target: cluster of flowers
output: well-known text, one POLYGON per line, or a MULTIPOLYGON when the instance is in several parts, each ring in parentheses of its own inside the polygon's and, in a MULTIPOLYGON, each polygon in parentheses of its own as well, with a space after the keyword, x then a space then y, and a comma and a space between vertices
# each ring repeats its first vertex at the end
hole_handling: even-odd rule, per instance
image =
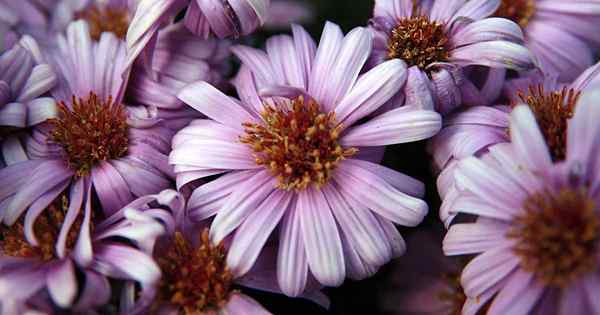
MULTIPOLYGON (((429 213, 422 182, 381 165, 385 146, 428 139, 443 202, 438 215, 445 226, 443 245, 430 250, 462 259, 409 255, 438 265, 407 264, 403 272, 415 277, 440 271, 440 276, 427 280, 428 286, 406 285, 406 297, 395 302, 408 313, 461 314, 600 314, 600 89, 600 66, 593 63, 600 44, 600 0, 376 0, 370 24, 344 34, 337 24, 326 22, 318 44, 301 26, 289 22, 309 18, 308 12, 294 1, 233 0, 0 0, 0 312, 4 314, 109 313, 132 314, 269 314, 260 304, 240 291, 241 286, 309 299, 327 308, 329 302, 320 289, 372 276, 382 266, 405 253, 407 246, 395 225, 416 227, 429 213), (264 50, 235 43, 260 27, 291 27, 291 34, 268 38, 264 50), (232 77, 234 56, 241 64, 232 77)), ((417 245, 424 252, 437 244, 430 238, 417 245)))

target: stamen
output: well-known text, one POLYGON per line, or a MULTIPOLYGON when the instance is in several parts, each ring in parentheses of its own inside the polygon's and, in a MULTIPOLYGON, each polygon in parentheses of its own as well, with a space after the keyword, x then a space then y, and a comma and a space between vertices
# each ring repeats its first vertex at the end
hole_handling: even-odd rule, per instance
POLYGON ((112 33, 119 38, 124 39, 129 27, 129 17, 127 7, 116 7, 106 6, 100 9, 97 5, 92 5, 84 10, 76 13, 75 16, 78 19, 82 19, 88 22, 91 38, 97 41, 99 40, 103 32, 108 32, 112 33))
POLYGON ((392 31, 388 44, 388 59, 399 58, 406 62, 408 66, 417 66, 423 70, 433 63, 447 61, 449 57, 448 38, 445 32, 443 24, 431 20, 424 16, 415 16, 413 17, 401 19, 392 31))
POLYGON ((506 236, 516 241, 513 251, 521 258, 521 266, 524 270, 534 273, 543 284, 554 287, 563 288, 582 275, 597 270, 597 256, 598 242, 600 238, 600 220, 596 203, 588 198, 585 191, 565 189, 555 193, 547 191, 530 196, 523 204, 525 213, 513 221, 514 226, 506 236))
POLYGON ((226 255, 223 243, 216 246, 212 245, 209 239, 208 229, 205 229, 200 236, 200 244, 197 248, 187 242, 180 232, 176 232, 169 248, 164 252, 157 253, 156 259, 162 271, 163 275, 159 288, 159 302, 169 303, 177 307, 185 315, 208 314, 207 310, 220 309, 225 305, 230 296, 233 277, 226 264, 226 255))
POLYGON ((68 107, 64 102, 59 102, 59 117, 50 121, 54 128, 51 133, 51 140, 62 146, 69 164, 79 177, 88 175, 93 167, 102 161, 117 159, 124 156, 128 149, 128 128, 126 110, 122 104, 114 104, 111 97, 104 102, 98 98, 96 94, 90 93, 89 97, 85 100, 72 97, 72 106, 68 107))
POLYGON ((535 0, 502 0, 500 6, 494 14, 494 16, 509 19, 518 24, 523 28, 524 28, 528 25, 536 10, 535 0))
MULTIPOLYGON (((9 227, 0 224, 0 248, 2 253, 7 256, 23 258, 36 258, 46 262, 57 258, 55 248, 58 237, 68 209, 68 198, 64 195, 48 206, 36 220, 34 224, 34 232, 38 242, 38 246, 33 246, 26 240, 24 230, 24 220, 22 219, 9 227)), ((66 247, 68 251, 72 250, 76 243, 83 219, 81 214, 75 221, 71 227, 67 236, 66 247)))
POLYGON ((542 85, 538 85, 529 87, 528 93, 519 92, 518 95, 522 101, 529 105, 543 134, 548 145, 554 161, 561 161, 565 159, 566 153, 567 132, 568 120, 573 117, 575 107, 580 96, 580 92, 573 89, 564 88, 558 91, 546 92, 542 85))
POLYGON ((358 150, 354 148, 344 148, 337 142, 343 127, 337 123, 333 112, 326 114, 321 112, 318 104, 312 100, 306 101, 302 96, 290 102, 289 108, 267 106, 261 116, 264 123, 244 123, 246 134, 240 137, 240 141, 250 146, 256 154, 256 164, 265 166, 278 180, 278 188, 288 190, 304 190, 312 183, 318 188, 325 184, 332 176, 334 170, 341 161, 356 154, 358 150))

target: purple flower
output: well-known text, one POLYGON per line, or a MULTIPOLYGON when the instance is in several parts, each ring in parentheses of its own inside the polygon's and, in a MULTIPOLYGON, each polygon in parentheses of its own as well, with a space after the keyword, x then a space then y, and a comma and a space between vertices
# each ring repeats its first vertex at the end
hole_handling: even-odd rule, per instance
POLYGON ((551 149, 547 143, 531 109, 521 104, 512 111, 510 128, 511 144, 499 144, 491 147, 488 154, 481 158, 470 157, 458 162, 455 178, 460 191, 451 211, 479 216, 476 222, 452 225, 444 241, 444 252, 448 255, 464 255, 479 254, 463 269, 461 281, 468 299, 465 306, 474 312, 490 300, 489 314, 600 314, 600 306, 596 300, 600 279, 598 275, 600 234, 600 179, 598 158, 600 133, 598 122, 600 111, 597 105, 600 93, 596 90, 583 94, 575 110, 574 117, 568 121, 566 156, 562 162, 554 163, 551 149))
POLYGON ((4 156, 4 164, 12 164, 23 159, 24 154, 20 148, 20 142, 14 137, 9 137, 9 135, 24 128, 36 125, 56 116, 57 112, 55 99, 43 96, 57 83, 57 78, 53 69, 44 59, 35 39, 25 35, 21 40, 10 49, 0 55, 0 142, 4 156))
MULTIPOLYGON (((455 114, 446 119, 442 131, 432 139, 429 149, 434 157, 434 164, 442 171, 438 179, 438 189, 442 198, 449 200, 442 207, 440 213, 442 220, 448 225, 453 217, 448 215, 448 210, 445 206, 450 206, 457 195, 453 174, 456 164, 453 160, 475 155, 479 156, 486 153, 488 147, 494 144, 509 142, 509 116, 512 109, 511 105, 496 105, 494 106, 477 106, 455 114)), ((600 63, 584 71, 573 83, 565 84, 557 82, 556 76, 537 74, 509 81, 505 85, 505 93, 509 104, 526 104, 531 108, 539 124, 543 134, 552 152, 553 160, 558 161, 563 159, 566 151, 566 138, 567 120, 572 117, 574 108, 581 93, 591 88, 598 86, 598 76, 600 72, 600 63)))
MULTIPOLYGON (((489 18, 500 5, 499 0, 452 1, 440 0, 436 1, 386 0, 377 0, 370 28, 374 35, 374 48, 369 64, 376 65, 386 60, 401 59, 408 64, 408 83, 405 88, 406 104, 415 104, 427 108, 434 108, 444 114, 449 112, 462 103, 462 85, 472 89, 473 83, 468 81, 463 72, 465 67, 478 65, 493 68, 499 68, 525 71, 534 68, 534 60, 528 49, 523 46, 523 34, 518 25, 507 19, 489 18)), ((393 101, 402 105, 402 98, 393 101)))
POLYGON ((339 286, 347 274, 356 279, 367 277, 392 258, 404 253, 404 242, 392 223, 416 227, 427 213, 427 205, 422 200, 423 184, 409 177, 374 163, 381 160, 381 146, 429 138, 439 130, 441 117, 433 111, 402 107, 365 120, 398 92, 405 82, 405 64, 399 60, 389 61, 360 76, 361 69, 371 51, 371 34, 365 28, 356 28, 344 37, 338 25, 327 23, 318 47, 302 27, 292 26, 294 36, 276 36, 267 41, 267 52, 240 45, 232 49, 244 65, 236 81, 240 101, 230 98, 205 82, 192 83, 179 92, 180 99, 209 118, 194 121, 174 137, 170 161, 175 167, 179 187, 197 179, 223 173, 219 178, 196 189, 189 200, 190 216, 196 221, 215 216, 209 236, 216 245, 230 234, 234 237, 226 260, 235 276, 245 274, 252 266, 268 238, 279 227, 278 283, 285 294, 295 296, 303 292, 310 272, 321 284, 339 286))
POLYGON ((65 193, 51 201, 48 206, 37 209, 35 214, 27 216, 10 227, 0 226, 0 304, 4 315, 23 314, 28 308, 51 313, 53 308, 59 307, 77 312, 84 312, 104 305, 109 301, 111 290, 108 278, 138 282, 144 293, 161 278, 158 266, 144 251, 152 247, 157 237, 165 233, 165 226, 173 228, 174 224, 169 213, 159 207, 175 207, 178 203, 175 191, 165 191, 157 195, 145 196, 134 201, 108 218, 91 206, 91 185, 87 179, 71 186, 73 199, 67 198, 65 193), (73 216, 71 209, 84 207, 84 214, 73 216), (83 189, 83 195, 72 192, 83 189), (156 219, 164 220, 160 224, 156 219))
POLYGON ((596 26, 600 21, 600 2, 596 1, 527 0, 503 0, 494 15, 507 18, 517 23, 522 27, 525 37, 525 44, 539 60, 540 66, 547 73, 558 76, 560 81, 572 81, 586 69, 592 65, 594 61, 593 49, 599 48, 600 42, 600 35, 596 30, 596 26))
MULTIPOLYGON (((167 156, 173 131, 169 127, 153 108, 140 106, 127 106, 122 103, 122 97, 127 81, 123 76, 126 57, 124 43, 110 33, 103 33, 99 41, 92 41, 87 24, 81 20, 68 26, 66 35, 58 38, 57 50, 48 51, 48 59, 57 71, 58 83, 51 93, 59 103, 58 117, 45 124, 37 126, 25 139, 29 160, 13 164, 0 170, 0 184, 3 188, 0 198, 0 216, 2 223, 13 225, 23 213, 27 215, 46 206, 65 189, 72 185, 79 186, 86 180, 90 183, 105 212, 108 216, 137 197, 158 192, 171 186, 172 169, 167 162, 167 156)), ((78 200, 84 192, 80 190, 72 190, 69 199, 78 200)), ((73 217, 79 212, 73 207, 73 217)))
MULTIPOLYGON (((123 296, 121 314, 147 314, 148 312, 160 314, 213 314, 211 312, 231 314, 271 314, 255 301, 235 288, 235 284, 257 289, 277 292, 274 263, 274 256, 268 251, 269 255, 262 255, 255 266, 249 274, 241 278, 233 275, 226 259, 227 248, 223 242, 217 245, 211 243, 205 221, 199 224, 190 221, 185 209, 184 199, 180 194, 170 191, 170 195, 177 195, 178 205, 170 207, 168 216, 161 210, 158 215, 153 215, 156 220, 166 225, 164 229, 167 233, 157 240, 155 244, 147 248, 149 254, 153 255, 161 271, 161 277, 153 287, 136 296, 136 289, 133 283, 126 285, 123 296), (175 224, 169 225, 172 220, 175 224)), ((317 292, 303 297, 323 302, 323 295, 317 292)), ((158 210, 147 209, 148 214, 158 210)), ((325 296, 324 304, 328 303, 325 296)))

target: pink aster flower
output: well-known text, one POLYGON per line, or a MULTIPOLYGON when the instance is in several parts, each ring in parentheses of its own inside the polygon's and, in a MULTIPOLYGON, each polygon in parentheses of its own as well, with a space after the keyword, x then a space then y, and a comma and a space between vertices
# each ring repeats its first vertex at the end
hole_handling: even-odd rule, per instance
MULTIPOLYGON (((38 209, 35 214, 27 216, 10 227, 0 226, 0 305, 3 314, 10 315, 24 314, 25 310, 33 310, 50 314, 59 308, 83 313, 100 307, 107 303, 112 295, 108 278, 137 282, 145 293, 160 279, 159 266, 144 251, 153 246, 156 238, 175 226, 167 208, 178 207, 181 203, 175 191, 164 191, 159 194, 141 197, 109 217, 104 217, 101 211, 92 207, 91 198, 86 198, 92 193, 89 181, 83 180, 72 186, 71 190, 84 190, 83 195, 74 194, 76 199, 68 199, 65 193, 50 201, 50 205, 38 209), (72 217, 73 208, 83 208, 84 214, 72 217)), ((38 204, 44 203, 38 199, 38 204)))
POLYGON ((245 65, 237 79, 237 87, 241 100, 232 99, 205 82, 192 83, 179 92, 180 99, 209 118, 194 121, 174 137, 170 163, 174 164, 179 185, 212 175, 223 174, 219 178, 196 189, 189 200, 190 215, 195 221, 215 216, 210 233, 211 240, 216 244, 229 235, 234 238, 226 260, 234 275, 243 275, 251 268, 268 238, 276 229, 279 236, 278 281, 283 292, 294 297, 302 293, 310 273, 323 285, 338 286, 348 274, 354 278, 363 278, 374 273, 381 265, 404 252, 404 242, 392 223, 416 227, 427 213, 427 205, 421 199, 424 187, 419 181, 369 161, 379 159, 381 146, 429 138, 439 130, 441 117, 435 112, 407 106, 367 119, 396 93, 405 84, 405 64, 399 60, 389 61, 360 76, 361 70, 371 52, 372 34, 363 28, 356 28, 345 36, 336 24, 327 23, 318 47, 302 27, 292 26, 294 36, 276 36, 267 41, 267 52, 240 45, 232 49, 245 65), (264 92, 265 97, 259 97, 258 89, 264 92))
POLYGON ((595 31, 600 19, 600 2, 596 1, 527 0, 503 0, 494 15, 510 19, 520 25, 524 32, 525 44, 539 60, 540 67, 546 72, 558 76, 560 81, 572 81, 594 63, 594 49, 600 48, 600 34, 595 31))
MULTIPOLYGON (((136 295, 136 287, 131 283, 124 287, 121 314, 181 314, 185 315, 200 314, 270 314, 260 304, 238 289, 239 285, 267 291, 274 291, 275 278, 274 259, 270 254, 261 256, 256 265, 249 274, 243 277, 237 277, 233 275, 226 259, 228 249, 224 242, 216 245, 210 242, 207 222, 197 223, 190 221, 186 211, 183 197, 177 193, 180 202, 177 207, 170 207, 168 217, 163 217, 164 212, 160 212, 161 216, 154 216, 157 221, 163 223, 175 222, 174 226, 165 226, 166 234, 160 237, 154 245, 148 248, 148 253, 152 254, 161 270, 161 279, 146 293, 136 295)), ((321 293, 312 293, 303 297, 328 303, 321 293)), ((147 209, 146 211, 152 212, 157 210, 147 209)))
POLYGON ((600 92, 594 91, 583 94, 576 108, 574 116, 568 123, 565 160, 553 165, 552 150, 546 141, 531 109, 526 106, 518 106, 511 113, 511 144, 499 144, 490 148, 488 154, 482 158, 470 157, 459 162, 455 176, 461 193, 452 207, 452 211, 477 215, 477 222, 452 225, 444 241, 444 252, 448 255, 478 255, 463 269, 461 281, 468 299, 464 307, 472 310, 464 314, 474 314, 483 304, 490 303, 488 314, 600 314, 600 306, 597 302, 597 293, 600 286, 599 268, 600 262, 600 178, 598 161, 600 132, 598 122, 600 111, 596 104, 600 98, 600 92))
MULTIPOLYGON (((566 148, 566 138, 567 120, 572 117, 578 99, 581 93, 597 86, 599 82, 600 63, 584 71, 575 81, 568 84, 559 83, 555 76, 537 74, 507 82, 504 93, 508 99, 508 104, 501 104, 493 106, 476 106, 450 116, 444 123, 444 127, 441 132, 432 139, 428 150, 433 154, 435 166, 442 171, 438 179, 438 189, 443 199, 448 198, 447 206, 452 204, 450 200, 454 199, 457 195, 453 174, 456 164, 454 160, 474 155, 479 156, 486 153, 489 146, 510 141, 509 132, 509 118, 512 107, 517 104, 526 104, 531 108, 551 149, 553 160, 558 161, 564 159, 566 148)), ((453 216, 448 216, 448 209, 444 205, 439 214, 448 225, 453 216)))
MULTIPOLYGON (((59 104, 59 116, 48 123, 36 127, 27 138, 26 143, 29 160, 13 164, 0 171, 0 185, 3 189, 0 195, 0 220, 8 225, 14 224, 22 213, 33 213, 49 204, 59 193, 73 185, 80 185, 84 181, 89 182, 105 213, 110 214, 119 209, 137 197, 158 192, 171 186, 172 169, 167 162, 167 156, 173 131, 163 124, 154 109, 141 106, 130 106, 122 104, 122 96, 127 82, 122 76, 126 57, 124 43, 110 33, 103 33, 99 41, 92 41, 87 24, 81 20, 68 26, 66 35, 58 38, 57 50, 48 51, 48 58, 58 73, 58 83, 51 93, 59 104)), ((83 190, 71 190, 70 200, 82 197, 83 190)), ((79 211, 75 208, 70 216, 75 216, 79 211)))
POLYGON ((461 87, 467 79, 462 71, 465 67, 478 65, 493 68, 499 68, 526 71, 534 68, 534 60, 528 49, 523 46, 523 35, 519 26, 510 20, 498 18, 489 18, 497 9, 500 4, 499 0, 450 1, 377 0, 370 28, 374 35, 374 48, 369 63, 373 66, 390 59, 401 59, 408 64, 408 83, 405 89, 407 99, 420 99, 428 108, 433 108, 442 113, 448 113, 463 102, 461 87))
POLYGON ((53 69, 44 59, 35 39, 25 35, 21 40, 10 49, 0 55, 0 142, 4 156, 4 163, 11 164, 21 159, 22 154, 12 149, 19 142, 15 139, 8 139, 8 135, 27 127, 36 125, 56 116, 57 112, 56 103, 53 99, 44 95, 57 83, 57 78, 53 69))

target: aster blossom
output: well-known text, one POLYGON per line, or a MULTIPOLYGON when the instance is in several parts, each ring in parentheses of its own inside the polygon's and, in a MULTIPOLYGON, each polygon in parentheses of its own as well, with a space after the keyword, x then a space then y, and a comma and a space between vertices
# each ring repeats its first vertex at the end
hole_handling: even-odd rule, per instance
POLYGON ((110 279, 136 282, 142 290, 142 295, 147 295, 160 277, 160 268, 146 251, 153 246, 157 237, 174 228, 175 222, 170 216, 170 209, 180 207, 179 195, 173 191, 164 191, 156 195, 143 196, 108 217, 92 205, 91 199, 85 196, 91 194, 90 186, 84 183, 73 186, 73 190, 84 189, 84 195, 71 200, 63 193, 49 204, 34 220, 29 216, 10 227, 0 226, 1 239, 0 244, 0 305, 3 314, 22 314, 28 310, 52 314, 60 308, 82 313, 100 309, 107 304, 111 296, 110 279), (64 234, 61 226, 73 219, 68 215, 70 208, 83 208, 84 214, 77 217, 64 234))
POLYGON ((499 18, 490 18, 500 5, 500 0, 451 1, 389 0, 378 0, 375 4, 374 12, 370 27, 374 36, 374 48, 369 64, 376 65, 386 60, 400 59, 406 62, 408 66, 409 83, 405 88, 406 96, 411 102, 420 101, 422 106, 433 108, 442 113, 448 113, 461 104, 463 90, 461 86, 473 86, 463 72, 464 67, 479 66, 525 71, 533 69, 535 65, 534 59, 528 49, 523 46, 523 34, 519 26, 510 20, 499 18))
POLYGON ((459 162, 455 175, 461 194, 452 207, 453 211, 478 215, 476 223, 456 224, 450 227, 444 241, 444 252, 448 255, 478 255, 463 269, 461 281, 468 299, 463 310, 466 314, 473 314, 484 305, 489 304, 488 314, 597 314, 600 309, 595 297, 600 283, 598 279, 600 227, 598 160, 600 132, 597 122, 600 114, 596 105, 600 94, 595 90, 583 94, 575 110, 574 117, 568 121, 566 156, 562 162, 553 164, 551 149, 545 140, 532 112, 527 106, 518 106, 511 113, 511 143, 492 146, 483 158, 469 157, 459 162))
MULTIPOLYGON (((87 22, 79 21, 70 25, 65 36, 58 37, 57 50, 47 51, 47 58, 57 71, 58 83, 51 94, 58 103, 58 114, 56 118, 33 129, 26 139, 26 152, 29 159, 9 166, 0 171, 0 180, 2 188, 0 214, 3 223, 13 225, 23 213, 35 212, 44 207, 64 190, 73 185, 79 186, 84 182, 91 186, 106 214, 111 214, 137 197, 158 192, 170 186, 172 170, 167 163, 167 153, 173 131, 164 127, 153 109, 148 107, 123 105, 122 100, 127 80, 122 78, 126 57, 124 43, 110 33, 103 33, 98 42, 92 41, 87 22)), ((86 189, 71 190, 70 199, 78 200, 86 189)), ((68 216, 75 217, 79 211, 76 206, 68 216)), ((68 223, 62 229, 68 231, 68 223)))
POLYGON ((391 222, 409 226, 416 226, 427 213, 427 206, 419 197, 423 195, 424 185, 414 179, 376 164, 381 159, 381 146, 428 138, 440 129, 440 117, 437 113, 408 106, 384 113, 361 124, 355 123, 374 112, 395 94, 405 82, 405 65, 400 59, 387 62, 360 76, 360 72, 371 50, 372 37, 365 28, 356 28, 344 37, 339 27, 332 23, 326 23, 319 47, 301 27, 293 26, 293 36, 276 36, 267 41, 267 52, 238 45, 232 50, 242 61, 243 67, 236 81, 240 102, 231 98, 204 82, 191 83, 178 94, 181 100, 206 115, 208 119, 194 121, 174 137, 170 163, 174 164, 179 186, 210 175, 223 174, 219 178, 195 189, 189 201, 190 217, 195 221, 215 216, 210 233, 211 242, 218 243, 230 234, 234 238, 226 260, 234 275, 243 275, 250 269, 270 235, 279 226, 278 282, 284 293, 295 297, 303 292, 310 272, 322 285, 339 286, 348 272, 353 278, 360 279, 374 273, 381 265, 404 252, 404 242, 391 222))
POLYGON ((505 143, 510 141, 509 131, 509 117, 513 107, 520 104, 524 104, 531 108, 550 148, 553 160, 560 161, 564 159, 566 152, 566 133, 568 126, 567 121, 572 117, 579 98, 582 93, 598 86, 600 70, 600 63, 585 70, 577 79, 568 84, 559 82, 557 76, 539 72, 520 78, 506 81, 503 90, 505 101, 493 106, 475 106, 449 116, 445 122, 441 132, 432 139, 429 145, 429 150, 433 155, 435 166, 443 171, 439 175, 437 184, 439 192, 443 199, 447 200, 440 211, 441 219, 448 224, 452 217, 448 215, 448 207, 457 195, 453 175, 457 160, 470 156, 480 156, 486 153, 489 146, 499 143, 505 143))
MULTIPOLYGON (((160 193, 177 202, 170 202, 173 206, 163 210, 149 208, 141 209, 142 213, 154 220, 155 224, 164 225, 163 233, 155 242, 147 243, 146 252, 153 256, 161 272, 160 279, 144 292, 136 294, 137 289, 132 281, 124 287, 125 299, 121 304, 121 313, 132 314, 145 314, 149 313, 164 314, 209 314, 213 312, 228 314, 271 314, 257 302, 233 287, 237 284, 247 285, 252 283, 246 279, 234 277, 226 262, 227 249, 223 242, 217 245, 212 244, 209 239, 207 226, 205 222, 198 224, 189 220, 183 195, 172 190, 167 190, 160 193)), ((268 282, 272 279, 262 279, 255 283, 268 282)))

